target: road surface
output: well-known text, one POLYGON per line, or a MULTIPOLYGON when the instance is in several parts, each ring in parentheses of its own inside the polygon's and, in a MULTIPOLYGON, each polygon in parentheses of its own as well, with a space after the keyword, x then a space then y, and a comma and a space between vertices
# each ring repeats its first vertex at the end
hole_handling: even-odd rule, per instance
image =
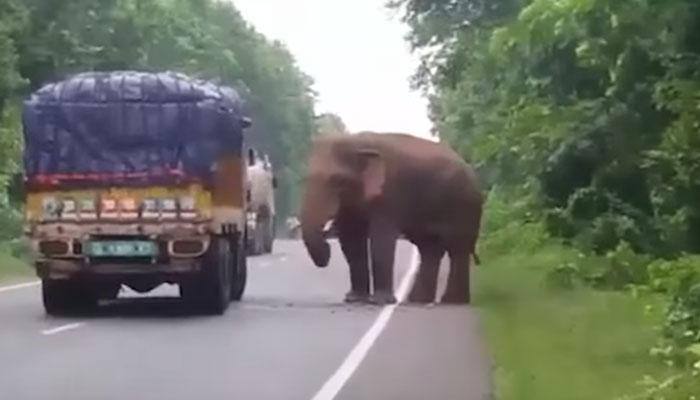
MULTIPOLYGON (((104 304, 96 315, 67 318, 46 317, 40 303, 40 288, 36 285, 0 288, 0 399, 25 400, 86 400, 215 399, 350 400, 361 399, 480 400, 491 399, 489 366, 480 337, 475 310, 464 306, 348 306, 340 302, 348 287, 348 270, 335 243, 330 267, 321 270, 313 267, 300 241, 277 241, 274 254, 249 259, 249 282, 243 302, 234 304, 223 317, 195 316, 186 314, 177 300, 175 287, 165 287, 146 297, 128 293, 115 302, 104 304)), ((414 247, 402 242, 397 249, 396 288, 400 287, 415 269, 414 247)))

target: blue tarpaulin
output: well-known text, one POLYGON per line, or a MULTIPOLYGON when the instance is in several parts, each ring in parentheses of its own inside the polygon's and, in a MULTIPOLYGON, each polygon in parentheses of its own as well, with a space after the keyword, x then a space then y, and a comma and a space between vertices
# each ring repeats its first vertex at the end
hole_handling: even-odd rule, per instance
POLYGON ((26 177, 64 176, 159 175, 166 171, 177 171, 185 175, 207 178, 213 165, 221 151, 240 152, 242 147, 244 122, 241 99, 235 90, 170 72, 154 73, 127 71, 111 72, 91 72, 76 75, 64 81, 46 85, 31 95, 24 105, 23 119, 25 144, 24 161, 26 177))

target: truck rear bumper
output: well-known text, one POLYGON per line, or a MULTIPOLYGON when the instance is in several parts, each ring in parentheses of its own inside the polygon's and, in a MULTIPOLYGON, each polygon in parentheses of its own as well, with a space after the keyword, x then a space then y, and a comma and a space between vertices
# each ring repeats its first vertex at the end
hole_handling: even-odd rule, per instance
POLYGON ((75 276, 101 278, 114 278, 140 276, 156 276, 168 281, 176 280, 197 273, 201 270, 201 259, 174 259, 166 263, 142 263, 125 260, 124 262, 113 261, 104 263, 89 263, 83 259, 42 259, 35 262, 38 277, 45 279, 67 279, 75 276))

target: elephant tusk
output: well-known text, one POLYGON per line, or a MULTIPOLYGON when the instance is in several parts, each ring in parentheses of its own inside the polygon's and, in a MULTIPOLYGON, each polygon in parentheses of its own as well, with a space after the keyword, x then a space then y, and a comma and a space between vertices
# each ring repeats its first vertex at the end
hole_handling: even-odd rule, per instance
POLYGON ((325 232, 326 232, 330 230, 333 224, 333 220, 330 220, 324 225, 323 230, 325 232))

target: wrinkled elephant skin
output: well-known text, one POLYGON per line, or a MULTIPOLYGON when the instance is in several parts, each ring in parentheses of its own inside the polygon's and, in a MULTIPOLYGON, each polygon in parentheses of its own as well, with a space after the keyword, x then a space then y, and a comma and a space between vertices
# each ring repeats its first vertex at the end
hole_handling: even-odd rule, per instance
POLYGON ((321 267, 328 265, 330 251, 324 235, 324 228, 331 219, 350 269, 351 288, 346 297, 346 302, 365 302, 384 304, 396 302, 393 292, 394 253, 398 236, 403 235, 418 247, 422 261, 408 301, 425 303, 435 301, 439 263, 446 252, 450 257, 450 269, 446 291, 441 301, 447 303, 468 303, 470 299, 469 265, 479 234, 483 201, 475 171, 459 155, 445 145, 403 134, 363 132, 353 135, 323 137, 315 140, 310 156, 302 206, 301 222, 304 242, 314 263, 321 267), (374 289, 370 290, 370 270, 374 289))

